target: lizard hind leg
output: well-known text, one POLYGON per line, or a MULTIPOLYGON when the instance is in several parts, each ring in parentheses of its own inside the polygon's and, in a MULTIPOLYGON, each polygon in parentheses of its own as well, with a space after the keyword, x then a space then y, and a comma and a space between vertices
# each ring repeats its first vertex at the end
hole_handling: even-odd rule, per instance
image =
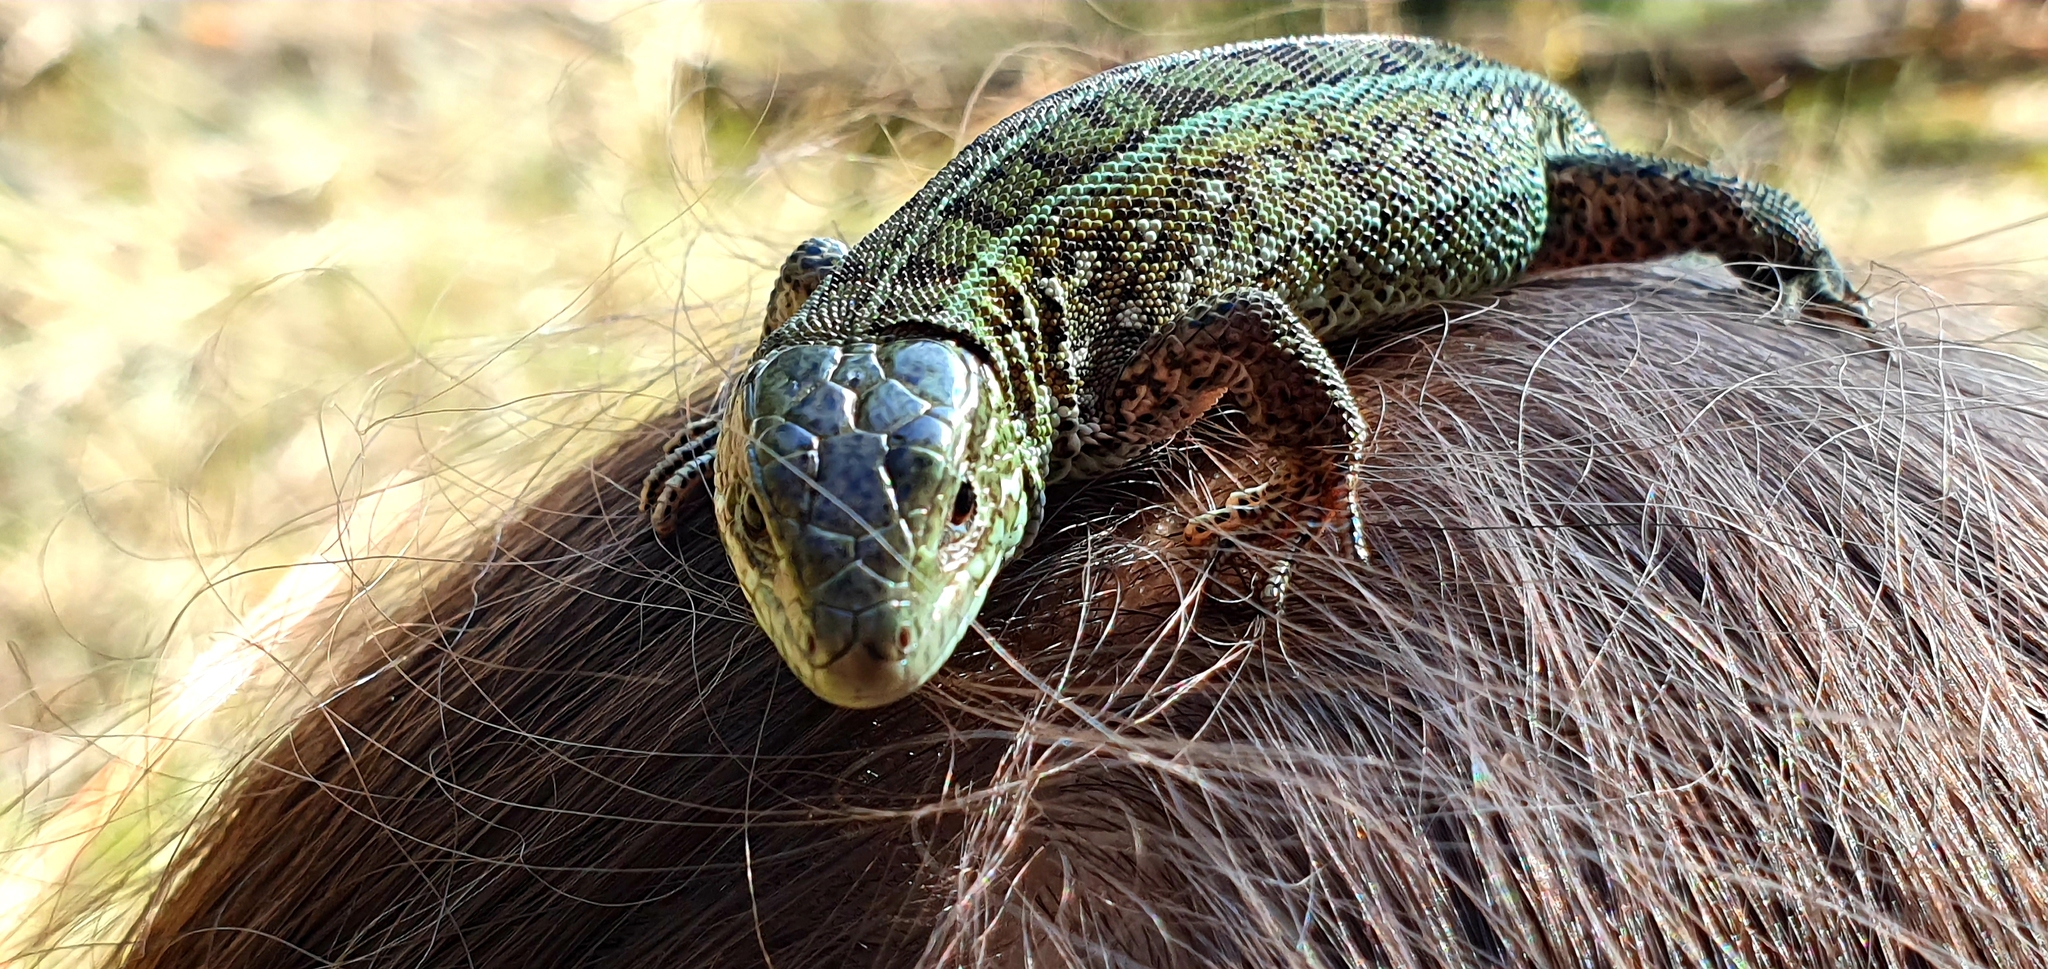
POLYGON ((827 277, 843 263, 849 250, 845 243, 833 238, 815 237, 801 242, 785 260, 771 291, 765 315, 763 334, 772 333, 791 318, 827 277))
POLYGON ((1220 401, 1243 410, 1251 436, 1266 446, 1278 468, 1265 482, 1232 495, 1222 507, 1191 519, 1183 532, 1191 545, 1212 545, 1223 539, 1246 541, 1256 532, 1266 543, 1284 549, 1321 526, 1341 529, 1353 554, 1364 557, 1363 527, 1356 501, 1357 477, 1366 446, 1366 426, 1339 368, 1298 315, 1276 295, 1264 291, 1218 298, 1196 308, 1182 323, 1149 339, 1111 385, 1098 394, 1103 414, 1101 434, 1126 451, 1162 443, 1190 426, 1220 401))
POLYGON ((1546 169, 1549 209, 1545 236, 1530 268, 1535 271, 1648 260, 1692 251, 1716 255, 1751 286, 1781 296, 1796 310, 1807 306, 1858 329, 1869 327, 1858 298, 1803 206, 1778 189, 1681 162, 1615 150, 1551 158, 1546 169))

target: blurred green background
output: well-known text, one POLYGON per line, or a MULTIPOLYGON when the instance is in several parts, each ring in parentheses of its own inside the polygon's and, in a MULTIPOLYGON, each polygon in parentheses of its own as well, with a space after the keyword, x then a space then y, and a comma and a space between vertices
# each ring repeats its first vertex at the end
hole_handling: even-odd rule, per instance
POLYGON ((2048 17, 2038 2, 1124 3, 0 4, 0 641, 0 913, 57 885, 95 886, 142 866, 263 723, 319 693, 325 657, 274 656, 239 623, 295 574, 314 597, 337 578, 378 609, 412 587, 393 570, 444 555, 719 366, 755 331, 767 281, 793 241, 824 231, 854 238, 881 220, 972 135, 1036 97, 1113 64, 1171 50, 1290 33, 1363 30, 1444 35, 1564 82, 1623 145, 1712 163, 1780 185, 1804 200, 1857 272, 1913 279, 1923 327, 2030 328, 2048 301, 2048 17), (239 687, 243 713, 232 728, 204 724, 239 687), (118 806, 86 804, 95 783, 125 792, 118 806), (50 833, 83 804, 90 832, 50 833), (225 673, 217 660, 238 650, 260 655, 225 673), (132 738, 184 737, 181 753, 132 738), (316 560, 344 563, 315 574, 285 567, 316 560))

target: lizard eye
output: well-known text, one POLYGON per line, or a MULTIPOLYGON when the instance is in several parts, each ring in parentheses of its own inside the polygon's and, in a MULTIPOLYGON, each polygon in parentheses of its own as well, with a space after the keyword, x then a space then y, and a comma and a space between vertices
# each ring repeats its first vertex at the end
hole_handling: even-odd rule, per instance
POLYGON ((951 512, 950 523, 955 529, 963 528, 971 521, 977 506, 976 496, 972 483, 963 481, 956 495, 951 512))
POLYGON ((750 539, 758 542, 766 538, 767 524, 758 497, 749 491, 742 498, 738 512, 738 521, 745 535, 750 539))

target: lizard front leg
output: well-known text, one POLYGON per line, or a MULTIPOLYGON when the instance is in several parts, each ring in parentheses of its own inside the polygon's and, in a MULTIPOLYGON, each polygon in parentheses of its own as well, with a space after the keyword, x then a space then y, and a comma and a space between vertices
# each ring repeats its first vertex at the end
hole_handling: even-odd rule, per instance
POLYGON ((707 480, 723 416, 715 414, 691 421, 675 434, 664 448, 664 455, 644 478, 640 496, 640 507, 657 534, 666 537, 674 532, 678 524, 676 514, 685 497, 707 480))
POLYGON ((1296 313, 1275 294, 1258 291, 1222 297, 1199 306, 1179 324, 1147 341, 1110 387, 1098 395, 1102 417, 1095 441, 1127 455, 1170 439, 1223 401, 1244 411, 1252 435, 1268 447, 1279 468, 1266 483, 1235 494, 1223 507, 1191 520, 1184 531, 1191 544, 1202 545, 1256 529, 1277 543, 1324 524, 1342 528, 1354 554, 1364 557, 1363 527, 1356 501, 1359 468, 1366 448, 1366 426, 1338 366, 1296 313))
POLYGON ((1860 329, 1869 326, 1848 280, 1804 208, 1788 195, 1770 187, 1677 161, 1617 151, 1606 151, 1553 158, 1546 167, 1549 210, 1545 236, 1531 267, 1532 271, 1647 260, 1689 251, 1717 255, 1752 286, 1782 295, 1795 311, 1807 305, 1860 329))
MULTIPOLYGON (((659 536, 671 535, 678 525, 676 515, 686 497, 707 482, 723 417, 722 411, 687 423, 665 446, 663 456, 644 478, 640 496, 640 507, 659 536)), ((762 333, 771 333, 790 319, 825 279, 842 264, 849 249, 842 241, 815 236, 799 244, 784 261, 768 300, 762 333)))
POLYGON ((848 252, 846 244, 834 238, 814 237, 801 242, 789 255, 782 266, 770 295, 764 321, 763 335, 773 332, 794 315, 824 280, 843 263, 848 252))

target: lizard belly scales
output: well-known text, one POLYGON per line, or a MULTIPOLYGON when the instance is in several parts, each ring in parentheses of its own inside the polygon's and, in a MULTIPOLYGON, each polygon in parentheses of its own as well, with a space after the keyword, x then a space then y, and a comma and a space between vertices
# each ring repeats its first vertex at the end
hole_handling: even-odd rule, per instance
POLYGON ((1409 38, 1346 36, 1249 43, 1161 57, 1111 70, 1043 99, 985 132, 859 245, 809 239, 792 254, 774 288, 760 349, 722 397, 723 413, 688 427, 648 479, 643 498, 658 530, 672 530, 682 494, 709 479, 713 509, 743 589, 775 646, 812 691, 841 706, 875 706, 906 696, 930 677, 965 634, 994 576, 1036 528, 1047 483, 1106 472, 1176 435, 1217 405, 1236 406, 1276 460, 1271 479, 1188 524, 1188 538, 1286 543, 1327 527, 1364 554, 1355 490, 1367 428, 1322 341, 1356 335, 1395 313, 1500 286, 1532 271, 1701 250, 1719 256, 1754 285, 1860 320, 1843 274, 1796 202, 1776 190, 1681 163, 1616 151, 1570 96, 1542 79, 1448 44, 1409 38))

